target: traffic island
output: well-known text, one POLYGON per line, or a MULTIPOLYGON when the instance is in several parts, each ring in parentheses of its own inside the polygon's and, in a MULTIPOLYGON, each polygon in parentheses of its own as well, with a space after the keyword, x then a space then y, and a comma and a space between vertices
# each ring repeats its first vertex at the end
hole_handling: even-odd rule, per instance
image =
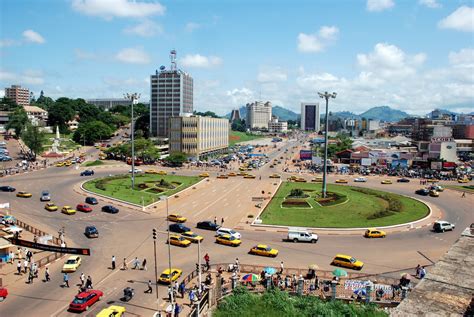
POLYGON ((401 195, 370 189, 350 186, 328 185, 328 198, 322 198, 320 194, 321 190, 321 184, 305 183, 283 182, 270 202, 259 217, 264 225, 292 226, 301 227, 328 228, 358 228, 390 226, 412 222, 423 218, 428 215, 430 211, 427 205, 417 200, 401 195))
POLYGON ((113 199, 119 200, 141 206, 146 206, 159 201, 161 196, 172 196, 194 185, 203 179, 192 176, 167 175, 145 174, 140 174, 135 176, 135 190, 131 189, 131 176, 126 174, 112 176, 94 179, 86 182, 81 187, 90 192, 113 199))

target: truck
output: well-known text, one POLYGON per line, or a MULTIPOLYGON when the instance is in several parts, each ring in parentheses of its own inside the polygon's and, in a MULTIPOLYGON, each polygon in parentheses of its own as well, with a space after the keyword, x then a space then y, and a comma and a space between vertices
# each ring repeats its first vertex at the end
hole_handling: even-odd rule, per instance
POLYGON ((318 235, 315 234, 304 228, 291 228, 291 226, 288 230, 288 234, 287 239, 288 241, 292 241, 296 243, 299 242, 307 242, 316 243, 318 240, 318 235))

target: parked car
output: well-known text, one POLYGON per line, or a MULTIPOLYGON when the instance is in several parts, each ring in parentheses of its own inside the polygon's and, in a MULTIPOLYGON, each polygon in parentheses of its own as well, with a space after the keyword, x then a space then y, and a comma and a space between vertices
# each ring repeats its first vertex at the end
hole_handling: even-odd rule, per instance
POLYGON ((42 191, 40 199, 40 201, 44 202, 46 201, 50 201, 51 199, 49 191, 45 191, 47 190, 43 191, 42 191))
POLYGON ((190 228, 187 227, 180 223, 177 223, 169 225, 169 230, 170 232, 183 233, 189 231, 191 231, 190 228))
POLYGON ((89 238, 97 238, 99 237, 99 233, 96 227, 94 226, 86 226, 84 234, 89 238))
POLYGON ((218 236, 229 235, 234 237, 238 239, 241 239, 241 234, 238 232, 232 229, 228 228, 220 228, 216 231, 216 235, 218 236))
POLYGON ((455 225, 450 223, 446 221, 436 221, 433 225, 433 230, 436 232, 444 232, 450 230, 452 230, 451 231, 455 229, 455 225))
POLYGON ((196 227, 200 229, 215 231, 219 229, 220 227, 220 225, 218 225, 211 221, 200 221, 202 222, 198 222, 196 227))
POLYGON ((101 210, 104 212, 115 214, 117 214, 119 211, 119 209, 111 205, 105 205, 107 206, 103 206, 101 210))
POLYGON ((95 303, 100 300, 103 295, 103 292, 99 290, 86 290, 88 291, 78 293, 69 305, 69 310, 72 311, 76 311, 80 312, 88 310, 90 306, 91 306, 95 303))
POLYGON ((96 198, 92 197, 86 197, 85 202, 86 203, 91 205, 95 205, 99 203, 98 202, 96 198))
POLYGON ((5 192, 14 192, 16 189, 14 187, 10 186, 0 186, 0 191, 5 192))
POLYGON ((94 171, 92 170, 86 170, 82 172, 81 171, 80 176, 90 176, 94 175, 94 171))

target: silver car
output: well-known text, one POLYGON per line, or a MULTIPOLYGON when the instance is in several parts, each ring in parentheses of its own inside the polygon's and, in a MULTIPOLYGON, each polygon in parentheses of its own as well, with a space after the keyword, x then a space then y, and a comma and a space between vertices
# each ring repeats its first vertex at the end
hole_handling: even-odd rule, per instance
POLYGON ((40 201, 44 202, 46 201, 50 201, 51 199, 49 192, 50 191, 45 191, 47 190, 43 191, 42 191, 40 199, 40 201))

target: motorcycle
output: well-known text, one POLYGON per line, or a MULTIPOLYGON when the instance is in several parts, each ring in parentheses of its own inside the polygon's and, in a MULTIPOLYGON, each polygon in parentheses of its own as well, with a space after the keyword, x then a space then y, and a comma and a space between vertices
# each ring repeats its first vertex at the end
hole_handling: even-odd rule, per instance
POLYGON ((121 300, 125 302, 127 302, 131 300, 135 294, 134 289, 129 287, 126 287, 123 291, 124 295, 122 299, 121 300))

